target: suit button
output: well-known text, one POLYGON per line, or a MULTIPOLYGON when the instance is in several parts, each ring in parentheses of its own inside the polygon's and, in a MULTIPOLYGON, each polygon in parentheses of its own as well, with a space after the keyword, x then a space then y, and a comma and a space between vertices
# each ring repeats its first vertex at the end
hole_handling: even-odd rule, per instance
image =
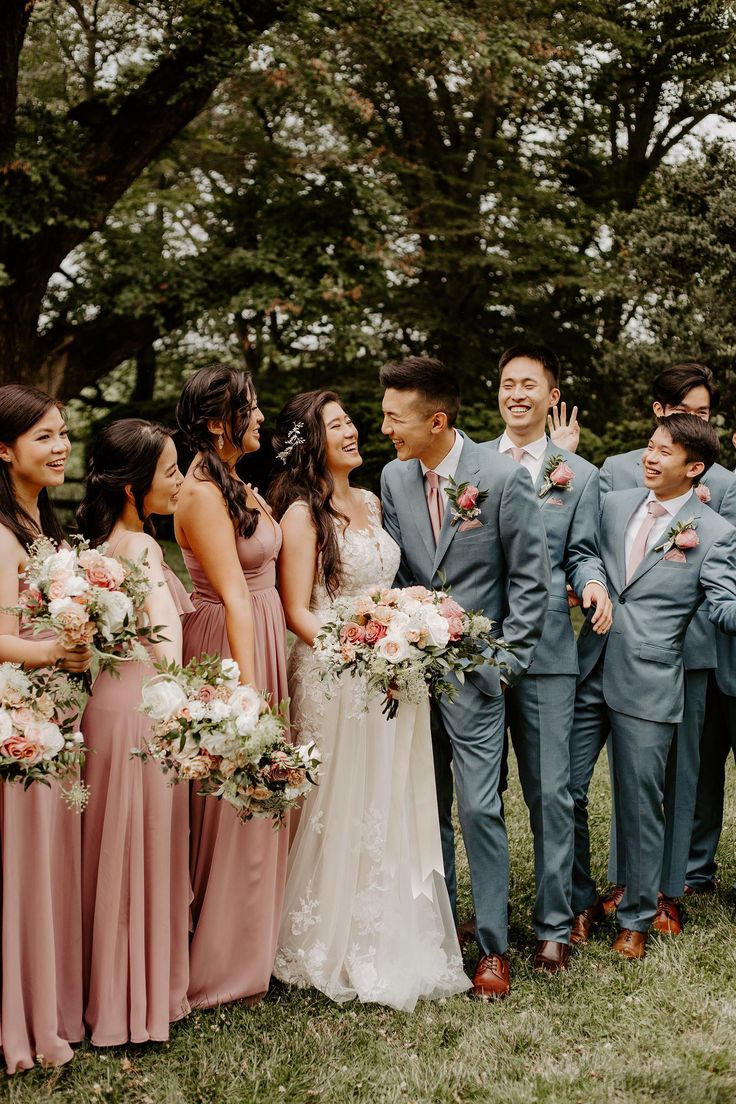
POLYGON ((626 598, 627 597, 623 596, 619 598, 619 600, 618 604, 621 605, 625 605, 626 603, 626 598))

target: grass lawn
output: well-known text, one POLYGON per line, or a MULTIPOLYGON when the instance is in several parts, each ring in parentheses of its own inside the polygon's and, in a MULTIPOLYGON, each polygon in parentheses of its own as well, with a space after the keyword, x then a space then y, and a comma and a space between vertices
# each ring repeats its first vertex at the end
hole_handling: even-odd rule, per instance
MULTIPOLYGON (((680 1104, 731 1104, 736 1098, 736 940, 729 888, 736 873, 734 861, 736 798, 733 771, 729 770, 728 823, 720 848, 722 892, 688 903, 686 934, 681 938, 653 938, 644 963, 624 963, 609 951, 613 928, 606 929, 576 957, 566 976, 535 976, 528 965, 533 939, 528 919, 531 905, 532 859, 526 813, 515 776, 506 805, 512 852, 512 995, 499 1005, 477 1004, 463 997, 420 1005, 413 1016, 370 1006, 334 1005, 313 992, 293 992, 275 983, 267 999, 251 1010, 240 1004, 193 1015, 173 1029, 170 1044, 97 1050, 83 1045, 66 1068, 48 1071, 35 1070, 0 1082, 1 1098, 22 1104, 53 1098, 67 1103, 126 1102, 145 1104, 281 1102, 435 1102, 441 1104, 504 1102, 511 1104, 667 1100, 680 1104)), ((607 832, 607 774, 600 764, 592 798, 592 835, 602 876, 607 832)), ((462 919, 470 913, 467 872, 461 871, 462 919)))

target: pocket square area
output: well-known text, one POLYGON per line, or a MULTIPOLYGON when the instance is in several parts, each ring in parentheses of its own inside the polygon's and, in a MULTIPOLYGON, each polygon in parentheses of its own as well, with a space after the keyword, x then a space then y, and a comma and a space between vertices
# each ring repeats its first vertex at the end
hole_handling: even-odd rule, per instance
POLYGON ((558 497, 551 497, 547 500, 549 505, 554 506, 563 506, 565 505, 564 501, 558 497))
POLYGON ((686 556, 680 549, 672 548, 664 555, 663 560, 672 561, 680 563, 686 563, 686 556))
POLYGON ((477 518, 473 519, 464 521, 459 527, 458 532, 463 532, 468 530, 482 527, 483 524, 481 520, 477 518))

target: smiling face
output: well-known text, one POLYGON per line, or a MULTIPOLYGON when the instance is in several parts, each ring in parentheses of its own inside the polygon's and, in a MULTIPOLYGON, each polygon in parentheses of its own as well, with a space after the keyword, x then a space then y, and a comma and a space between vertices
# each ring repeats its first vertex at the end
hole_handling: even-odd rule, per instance
POLYGON ((711 400, 709 390, 703 385, 699 385, 690 389, 684 396, 680 403, 673 405, 667 404, 663 405, 658 401, 653 402, 653 410, 656 416, 660 417, 678 413, 692 414, 708 422, 711 411, 711 400))
POLYGON ((547 414, 551 406, 556 405, 560 397, 560 392, 540 362, 526 357, 515 357, 506 364, 501 373, 498 396, 499 409, 510 436, 518 444, 529 443, 544 436, 547 414))
POLYGON ((172 439, 167 438, 158 460, 151 485, 143 500, 144 516, 154 515, 169 515, 175 512, 178 500, 178 492, 183 481, 183 477, 178 467, 176 448, 172 439))
POLYGON ((325 431, 325 463, 333 474, 349 472, 363 464, 358 448, 358 435, 356 427, 349 416, 337 402, 329 401, 322 410, 322 419, 325 431))
POLYGON ((658 498, 664 500, 679 497, 692 488, 693 483, 704 471, 705 465, 700 461, 691 461, 682 445, 673 443, 670 435, 664 427, 658 427, 653 434, 643 455, 642 460, 644 485, 655 493, 658 498))
POLYGON ((433 451, 437 435, 446 429, 447 418, 444 414, 428 413, 426 402, 421 394, 417 391, 388 388, 384 394, 382 405, 383 414, 382 433, 390 439, 396 450, 397 457, 403 461, 425 457, 433 451))
POLYGON ((33 426, 10 444, 0 444, 0 460, 9 464, 11 478, 16 486, 23 486, 33 494, 46 487, 63 485, 66 463, 71 452, 71 445, 65 420, 59 409, 53 404, 33 426))

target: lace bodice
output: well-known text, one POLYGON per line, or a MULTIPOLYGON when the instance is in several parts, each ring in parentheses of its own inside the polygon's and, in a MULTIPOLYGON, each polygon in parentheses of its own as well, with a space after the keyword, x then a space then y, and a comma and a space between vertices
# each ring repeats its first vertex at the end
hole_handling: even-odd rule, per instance
MULTIPOLYGON (((399 567, 400 559, 400 550, 397 544, 382 527, 380 509, 377 498, 370 491, 363 490, 371 523, 367 528, 338 530, 338 539, 343 569, 343 581, 336 598, 356 596, 379 589, 391 587, 399 567)), ((328 613, 333 603, 324 586, 320 571, 317 571, 309 608, 318 615, 328 613)), ((308 509, 306 502, 299 500, 291 504, 289 510, 297 508, 308 509)))

